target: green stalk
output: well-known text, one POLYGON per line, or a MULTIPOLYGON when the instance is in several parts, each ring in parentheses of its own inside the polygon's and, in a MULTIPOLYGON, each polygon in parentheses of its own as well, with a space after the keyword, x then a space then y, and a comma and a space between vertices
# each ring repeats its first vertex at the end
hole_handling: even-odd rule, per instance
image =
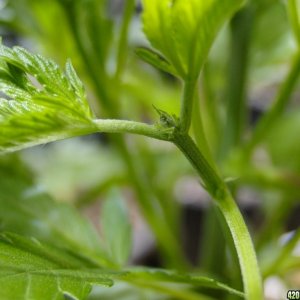
POLYGON ((200 104, 199 93, 195 93, 195 97, 193 105, 194 105, 192 122, 192 126, 196 142, 198 146, 201 150, 205 157, 210 163, 212 165, 214 165, 214 163, 210 149, 209 144, 208 144, 204 130, 203 122, 201 113, 200 108, 200 104))
POLYGON ((93 121, 95 126, 97 127, 98 132, 113 133, 132 133, 146 136, 162 140, 168 140, 172 133, 172 129, 168 128, 163 128, 159 129, 156 125, 149 125, 144 123, 132 121, 123 120, 105 119, 98 119, 93 121))
POLYGON ((173 141, 188 159, 200 176, 206 189, 210 194, 219 208, 226 222, 231 234, 239 260, 243 281, 245 294, 247 300, 256 300, 263 299, 262 282, 255 252, 251 238, 242 216, 225 183, 216 172, 208 163, 191 138, 187 134, 183 134, 175 128, 173 137, 173 141))
POLYGON ((203 115, 206 115, 208 119, 209 133, 212 151, 213 156, 216 155, 216 149, 219 149, 220 141, 220 131, 221 129, 219 109, 219 104, 213 91, 213 84, 212 84, 214 73, 213 69, 210 65, 209 61, 207 61, 203 68, 202 73, 202 79, 203 103, 202 108, 203 115))
POLYGON ((267 133, 269 128, 272 127, 277 120, 283 113, 288 104, 295 86, 298 80, 299 75, 300 71, 300 51, 298 51, 295 56, 293 60, 291 68, 279 91, 278 95, 270 110, 262 117, 255 129, 251 139, 246 146, 246 153, 249 156, 256 145, 260 143, 263 139, 263 138, 267 133))
POLYGON ((299 47, 300 45, 300 28, 298 10, 296 0, 288 0, 287 6, 288 5, 287 10, 288 8, 288 13, 291 25, 292 28, 296 39, 299 47))
POLYGON ((278 203, 273 204, 274 207, 269 215, 266 220, 262 229, 259 233, 256 238, 256 243, 257 251, 260 251, 265 245, 279 236, 284 232, 284 224, 286 224, 286 221, 294 205, 297 200, 297 196, 293 193, 289 194, 284 194, 278 203))
POLYGON ((106 91, 104 87, 105 77, 102 71, 101 72, 97 72, 94 67, 91 57, 87 52, 83 41, 80 34, 77 22, 76 7, 70 6, 72 7, 68 7, 62 6, 65 13, 69 26, 72 35, 77 48, 79 54, 83 62, 87 72, 89 75, 94 89, 102 103, 105 109, 109 108, 110 110, 113 106, 112 103, 108 99, 106 91), (99 75, 101 78, 100 80, 99 75))
POLYGON ((253 9, 252 5, 248 5, 236 14, 233 18, 230 25, 231 31, 231 47, 230 51, 228 85, 226 109, 226 119, 220 150, 219 157, 222 161, 226 157, 232 148, 236 146, 241 142, 242 136, 246 123, 247 117, 246 113, 247 109, 246 102, 247 78, 249 66, 249 51, 251 40, 254 17, 253 9))
POLYGON ((192 118, 193 106, 194 98, 197 84, 197 80, 188 79, 184 81, 183 94, 180 115, 180 127, 182 132, 187 133, 189 130, 192 118))
POLYGON ((267 277, 273 274, 276 274, 279 269, 280 271, 280 267, 284 264, 286 260, 292 256, 292 252, 298 243, 300 239, 300 229, 299 229, 297 230, 296 230, 292 238, 283 246, 281 250, 277 256, 269 266, 265 269, 263 273, 264 277, 267 277))
POLYGON ((127 43, 129 27, 132 16, 134 11, 135 5, 135 0, 126 0, 123 16, 121 28, 120 35, 117 48, 117 63, 115 75, 115 81, 118 82, 121 74, 122 74, 126 62, 127 54, 127 43))
POLYGON ((208 296, 202 295, 191 290, 174 288, 170 286, 154 282, 142 280, 143 279, 137 280, 139 279, 126 279, 126 277, 124 281, 125 281, 137 286, 147 289, 153 290, 169 296, 173 299, 184 300, 214 300, 208 296))

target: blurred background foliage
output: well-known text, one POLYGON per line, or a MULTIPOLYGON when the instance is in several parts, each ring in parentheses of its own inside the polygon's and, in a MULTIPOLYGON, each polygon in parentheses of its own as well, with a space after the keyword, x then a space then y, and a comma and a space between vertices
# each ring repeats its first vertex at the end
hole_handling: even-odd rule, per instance
MULTIPOLYGON (((228 257, 221 231, 207 196, 195 179, 193 170, 175 148, 165 143, 134 136, 119 137, 97 134, 33 148, 20 153, 1 157, 0 228, 36 237, 51 243, 73 245, 73 250, 88 254, 97 259, 103 256, 93 244, 103 238, 99 224, 102 203, 115 196, 127 207, 132 230, 133 245, 129 263, 181 269, 188 268, 216 276, 230 283, 233 266, 228 257)), ((284 112, 269 129, 249 159, 245 159, 240 155, 243 143, 249 138, 257 122, 272 104, 298 50, 288 19, 285 0, 251 0, 244 15, 237 16, 222 30, 212 49, 201 76, 200 99, 196 109, 203 117, 205 131, 213 154, 217 158, 225 176, 233 179, 232 185, 245 218, 252 231, 265 279, 266 295, 270 299, 280 299, 287 289, 300 287, 300 250, 294 237, 299 236, 300 212, 299 198, 300 190, 300 122, 299 83, 295 86, 290 103, 284 112), (231 124, 237 121, 240 117, 241 128, 235 137, 229 137, 231 124), (245 103, 240 109, 229 102, 236 97, 245 103)), ((135 53, 136 47, 149 47, 141 29, 140 20, 141 4, 135 1, 101 0, 1 0, 0 5, 0 32, 6 45, 20 44, 54 59, 62 65, 69 57, 88 89, 89 99, 98 117, 139 120, 154 123, 159 119, 153 106, 174 114, 179 114, 180 83, 170 75, 158 71, 141 61, 135 53)), ((107 299, 128 299, 166 299, 158 295, 123 283, 108 291, 96 288, 90 299, 97 299, 100 292, 103 300, 107 291, 107 299)), ((123 262, 127 259, 129 248, 123 254, 117 254, 123 262)), ((197 125, 192 128, 197 139, 197 125)), ((112 263, 109 257, 104 264, 112 263)), ((128 232, 123 234, 130 240, 128 232)))

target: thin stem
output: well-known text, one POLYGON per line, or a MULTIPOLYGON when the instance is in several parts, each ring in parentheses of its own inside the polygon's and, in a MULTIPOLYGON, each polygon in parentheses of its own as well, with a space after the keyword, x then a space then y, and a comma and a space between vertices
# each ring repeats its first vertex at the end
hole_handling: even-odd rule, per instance
POLYGON ((291 256, 292 252, 296 246, 300 239, 300 229, 299 229, 295 231, 293 235, 290 239, 282 248, 278 255, 263 273, 264 277, 267 277, 277 272, 277 270, 280 270, 280 266, 282 266, 287 259, 291 256))
POLYGON ((218 102, 216 98, 217 98, 213 91, 213 83, 212 85, 213 80, 214 72, 209 62, 206 62, 203 68, 202 73, 202 77, 203 103, 202 108, 203 114, 207 116, 209 124, 210 132, 210 141, 212 145, 212 150, 213 150, 212 154, 215 155, 216 149, 219 149, 220 139, 220 130, 221 128, 218 102))
POLYGON ((188 159, 201 177, 206 188, 218 206, 225 220, 230 231, 231 235, 239 260, 243 281, 246 299, 251 300, 256 300, 263 299, 262 285, 260 273, 255 252, 250 235, 240 212, 226 185, 214 169, 211 167, 197 147, 194 142, 187 134, 183 134, 175 129, 173 139, 173 141, 188 159))
POLYGON ((176 289, 173 287, 155 282, 148 281, 141 279, 126 279, 126 276, 124 280, 125 281, 140 287, 153 290, 164 294, 176 298, 174 299, 183 300, 213 300, 211 297, 205 296, 187 289, 186 290, 180 289, 176 289))
POLYGON ((282 199, 280 199, 278 203, 273 203, 273 208, 267 217, 263 227, 259 233, 256 238, 256 243, 257 251, 259 251, 270 242, 270 240, 277 238, 284 232, 284 226, 289 215, 292 210, 294 205, 297 200, 297 198, 294 193, 282 195, 282 199))
POLYGON ((90 59, 90 55, 88 55, 81 37, 78 26, 77 22, 77 18, 75 10, 76 8, 72 6, 70 8, 63 6, 64 11, 66 15, 73 38, 80 56, 85 66, 86 70, 90 77, 94 89, 103 104, 105 110, 109 109, 112 107, 111 103, 108 99, 106 91, 103 87, 103 81, 105 81, 102 73, 100 81, 99 77, 102 72, 95 71, 93 63, 90 59))
POLYGON ((284 82, 280 89, 277 97, 274 103, 271 108, 261 119, 255 129, 251 139, 246 146, 246 152, 249 156, 256 145, 260 143, 267 132, 273 126, 276 121, 283 113, 288 104, 295 86, 296 86, 300 72, 300 51, 298 51, 295 56, 290 70, 284 82))
POLYGON ((193 105, 195 92, 197 84, 197 80, 191 80, 187 79, 184 83, 183 94, 181 107, 180 118, 180 127, 182 132, 187 133, 189 130, 192 118, 193 105))
POLYGON ((115 81, 118 81, 123 70, 126 61, 127 53, 126 49, 127 49, 128 36, 128 32, 131 19, 134 11, 135 5, 135 0, 126 0, 126 4, 125 4, 122 22, 119 39, 117 49, 117 62, 115 76, 115 81))
POLYGON ((204 127, 201 113, 200 108, 200 104, 199 93, 197 92, 195 93, 194 106, 193 113, 192 126, 195 137, 196 142, 198 146, 201 150, 205 157, 209 162, 211 165, 215 165, 214 164, 210 148, 204 131, 204 127))
POLYGON ((300 45, 300 29, 299 18, 296 0, 288 0, 288 13, 291 25, 292 28, 296 39, 299 47, 300 45))
POLYGON ((172 132, 171 128, 164 128, 160 129, 154 125, 149 125, 144 123, 132 121, 123 120, 105 119, 98 119, 93 121, 97 128, 98 132, 115 133, 131 133, 150 137, 161 140, 169 140, 172 132))
POLYGON ((235 15, 231 22, 231 45, 229 63, 229 67, 226 110, 226 120, 222 137, 222 141, 220 149, 219 158, 221 160, 225 158, 233 147, 237 146, 241 142, 243 130, 244 130, 247 118, 246 113, 246 101, 247 81, 249 65, 249 51, 251 40, 254 15, 252 5, 248 5, 235 15))

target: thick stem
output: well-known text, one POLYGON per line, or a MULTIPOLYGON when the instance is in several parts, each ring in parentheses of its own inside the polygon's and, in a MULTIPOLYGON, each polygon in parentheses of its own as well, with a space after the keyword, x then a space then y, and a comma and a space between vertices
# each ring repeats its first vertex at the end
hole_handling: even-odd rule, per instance
POLYGON ((226 185, 224 182, 212 167, 211 167, 197 147, 194 142, 187 134, 183 134, 175 129, 173 139, 173 141, 188 159, 201 177, 204 185, 218 206, 225 220, 230 231, 231 235, 239 260, 243 281, 246 299, 251 300, 256 300, 263 299, 262 285, 260 273, 255 252, 251 238, 245 223, 241 214, 226 185))

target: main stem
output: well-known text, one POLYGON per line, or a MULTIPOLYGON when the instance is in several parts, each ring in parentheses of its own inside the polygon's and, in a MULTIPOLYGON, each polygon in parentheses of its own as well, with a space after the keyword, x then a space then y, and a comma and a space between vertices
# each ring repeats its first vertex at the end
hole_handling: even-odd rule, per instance
POLYGON ((262 282, 255 252, 251 238, 242 216, 225 183, 213 168, 209 164, 194 142, 189 135, 181 133, 180 131, 175 129, 173 137, 173 141, 188 159, 200 176, 206 189, 210 194, 219 208, 226 222, 232 237, 238 257, 242 274, 245 294, 247 300, 256 300, 263 299, 262 282))

